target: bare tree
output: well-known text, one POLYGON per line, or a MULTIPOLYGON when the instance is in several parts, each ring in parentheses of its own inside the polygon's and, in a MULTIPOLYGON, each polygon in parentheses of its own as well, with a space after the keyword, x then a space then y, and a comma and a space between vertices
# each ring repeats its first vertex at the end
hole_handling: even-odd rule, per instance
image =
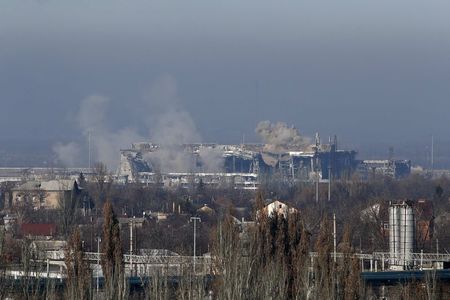
POLYGON ((65 191, 69 189, 69 187, 64 187, 64 191, 60 194, 58 201, 61 218, 61 224, 63 235, 67 237, 72 230, 72 228, 76 223, 77 218, 79 213, 78 209, 80 206, 81 200, 81 194, 77 184, 75 180, 69 193, 65 191))
POLYGON ((331 227, 329 219, 325 215, 322 219, 319 233, 316 242, 317 260, 316 258, 314 269, 315 267, 315 287, 316 297, 319 299, 333 299, 335 295, 334 282, 335 270, 335 266, 332 260, 330 255, 332 251, 332 240, 331 227))
POLYGON ((297 299, 307 299, 308 297, 311 285, 310 280, 310 273, 309 269, 310 261, 310 233, 306 229, 304 225, 302 225, 302 229, 300 241, 299 245, 296 247, 295 252, 293 265, 294 269, 293 288, 292 298, 297 299))
POLYGON ((433 300, 442 299, 442 294, 441 289, 442 287, 437 277, 436 271, 435 269, 427 272, 426 271, 425 278, 426 299, 433 300))
POLYGON ((103 210, 104 218, 103 231, 103 235, 101 247, 101 263, 105 281, 105 294, 107 299, 123 299, 125 295, 124 272, 122 247, 120 233, 119 223, 114 213, 111 202, 107 201, 104 205, 103 210))
POLYGON ((91 274, 88 263, 84 258, 84 252, 83 252, 80 232, 77 228, 71 235, 68 241, 65 251, 65 262, 67 269, 67 278, 65 290, 65 299, 71 299, 75 300, 80 299, 89 299, 91 288, 91 274))
POLYGON ((352 300, 359 299, 360 293, 360 269, 359 260, 355 257, 353 248, 351 242, 351 237, 352 235, 350 227, 347 223, 344 227, 344 231, 342 241, 340 245, 340 250, 343 254, 343 257, 338 267, 338 280, 337 284, 338 288, 338 295, 342 298, 348 300, 352 300))
POLYGON ((295 298, 300 299, 308 293, 309 281, 309 237, 298 215, 290 215, 286 218, 281 215, 268 216, 267 214, 260 213, 256 224, 252 226, 245 226, 237 224, 234 218, 227 214, 218 226, 214 254, 214 270, 222 274, 220 279, 215 282, 214 288, 216 296, 221 299, 284 299, 295 298))
POLYGON ((172 296, 168 280, 167 274, 162 269, 162 272, 158 271, 152 274, 151 279, 148 283, 144 292, 145 294, 145 299, 148 300, 154 299, 157 300, 164 300, 168 299, 172 296))
POLYGON ((105 164, 100 162, 100 163, 95 164, 94 169, 93 180, 94 184, 91 187, 89 191, 92 195, 95 201, 96 207, 101 207, 109 196, 110 188, 111 190, 112 179, 109 173, 105 164))

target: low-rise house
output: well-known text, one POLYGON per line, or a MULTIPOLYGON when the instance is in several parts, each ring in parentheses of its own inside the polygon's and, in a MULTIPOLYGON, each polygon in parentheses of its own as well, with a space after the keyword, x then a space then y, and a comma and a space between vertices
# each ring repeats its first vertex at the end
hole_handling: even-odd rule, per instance
POLYGON ((215 210, 211 208, 206 204, 204 204, 204 206, 198 209, 197 212, 200 213, 205 214, 211 216, 215 215, 215 210))
POLYGON ((65 197, 69 197, 73 189, 80 191, 75 180, 51 180, 49 181, 29 181, 12 189, 12 206, 19 205, 25 203, 30 203, 34 209, 39 209, 43 208, 50 209, 56 209, 60 207, 61 201, 65 197))
POLYGON ((257 212, 257 217, 258 217, 262 214, 266 215, 267 216, 272 217, 276 215, 278 216, 282 216, 286 218, 290 214, 296 213, 299 211, 295 208, 291 207, 284 203, 278 200, 275 200, 261 209, 257 212))
POLYGON ((15 233, 17 224, 17 217, 14 215, 8 215, 7 213, 7 215, 3 217, 4 223, 4 230, 8 233, 15 233))
POLYGON ((21 232, 23 236, 29 238, 29 239, 42 240, 46 240, 50 239, 55 236, 57 232, 57 228, 56 224, 41 224, 23 223, 21 226, 21 232))
POLYGON ((426 242, 430 241, 433 237, 434 229, 434 217, 435 219, 434 212, 433 203, 424 199, 419 199, 416 204, 416 208, 415 212, 416 218, 416 232, 417 238, 419 242, 426 242))
POLYGON ((168 213, 162 212, 150 212, 151 213, 147 214, 148 216, 149 214, 150 218, 156 220, 158 222, 162 221, 166 221, 169 215, 168 213))
POLYGON ((118 219, 120 228, 123 228, 130 225, 131 223, 136 228, 142 228, 143 225, 146 220, 146 219, 142 217, 138 218, 134 217, 133 218, 129 217, 119 217, 118 219))
POLYGON ((63 260, 64 258, 64 252, 67 246, 67 242, 62 240, 54 240, 48 241, 38 240, 34 241, 30 244, 31 252, 34 257, 42 259, 63 260))

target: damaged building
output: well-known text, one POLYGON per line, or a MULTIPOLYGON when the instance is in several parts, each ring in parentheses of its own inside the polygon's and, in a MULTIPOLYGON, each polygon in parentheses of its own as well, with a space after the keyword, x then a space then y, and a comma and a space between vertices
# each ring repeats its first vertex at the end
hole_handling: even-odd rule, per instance
POLYGON ((388 159, 386 160, 363 160, 358 163, 358 167, 357 172, 361 179, 366 180, 373 178, 377 176, 385 176, 398 179, 400 178, 404 178, 410 175, 411 171, 411 160, 400 160, 388 159))
POLYGON ((369 177, 370 172, 381 172, 385 175, 397 178, 408 175, 410 171, 410 162, 396 161, 389 160, 385 165, 375 165, 370 161, 356 160, 356 151, 338 149, 337 138, 329 139, 329 143, 321 143, 317 134, 315 141, 312 145, 296 149, 292 147, 280 148, 269 147, 265 144, 247 144, 233 145, 211 144, 186 144, 170 148, 151 143, 133 143, 131 149, 122 150, 118 177, 124 182, 157 183, 166 186, 186 186, 200 182, 213 185, 232 185, 240 188, 257 189, 260 176, 269 176, 276 175, 290 182, 321 180, 322 181, 348 179, 357 172, 363 177, 369 177))

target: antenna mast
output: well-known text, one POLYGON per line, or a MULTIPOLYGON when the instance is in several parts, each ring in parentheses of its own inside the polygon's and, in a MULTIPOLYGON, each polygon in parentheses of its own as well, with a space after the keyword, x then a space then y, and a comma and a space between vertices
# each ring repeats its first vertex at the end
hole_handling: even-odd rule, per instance
POLYGON ((434 169, 434 137, 435 136, 431 135, 431 171, 435 170, 434 169))
POLYGON ((90 171, 91 168, 91 130, 89 130, 88 133, 88 167, 90 171))

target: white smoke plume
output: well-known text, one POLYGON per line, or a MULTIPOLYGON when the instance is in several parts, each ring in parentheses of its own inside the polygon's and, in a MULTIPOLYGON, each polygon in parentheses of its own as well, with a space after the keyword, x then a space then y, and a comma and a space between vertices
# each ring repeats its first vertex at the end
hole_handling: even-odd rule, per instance
POLYGON ((94 151, 93 156, 96 160, 104 163, 112 169, 116 168, 119 162, 120 153, 119 153, 120 149, 126 149, 130 148, 131 143, 145 139, 138 134, 136 130, 131 128, 124 128, 117 131, 112 131, 96 132, 94 128, 92 135, 92 140, 91 144, 94 151))
POLYGON ((191 115, 183 109, 182 105, 177 93, 176 81, 171 76, 165 75, 158 80, 151 86, 146 99, 149 111, 153 112, 154 118, 149 119, 150 133, 151 141, 160 145, 159 151, 147 154, 144 158, 162 172, 190 172, 195 170, 195 161, 193 156, 182 148, 182 144, 200 142, 201 139, 191 115))
POLYGON ((222 149, 205 147, 201 147, 199 150, 199 157, 202 164, 202 168, 203 172, 213 173, 222 172, 223 170, 224 164, 223 151, 222 149))
POLYGON ((52 148, 53 151, 56 155, 58 160, 64 164, 64 166, 69 167, 76 167, 80 159, 81 151, 80 147, 77 143, 73 142, 70 142, 65 144, 61 143, 56 143, 52 148))
POLYGON ((288 124, 282 122, 272 123, 269 121, 262 121, 258 123, 255 132, 260 135, 266 145, 265 146, 264 150, 268 152, 275 152, 273 153, 282 152, 288 150, 303 150, 307 148, 310 143, 310 139, 301 135, 299 131, 294 127, 290 127, 286 125, 288 124))
MULTIPOLYGON (((116 131, 111 129, 108 125, 107 115, 110 103, 110 99, 104 96, 98 95, 91 95, 81 101, 79 111, 76 117, 77 124, 87 141, 89 133, 91 136, 91 143, 92 165, 96 162, 101 162, 106 164, 111 170, 117 167, 119 160, 119 149, 129 148, 131 143, 144 139, 139 135, 135 129, 129 128, 124 128, 116 131)), ((52 148, 56 154, 58 159, 66 166, 74 166, 79 162, 82 155, 81 150, 85 150, 84 156, 86 156, 88 150, 73 142, 65 144, 58 143, 52 148)))
MULTIPOLYGON (((164 75, 154 82, 148 90, 143 103, 134 107, 140 107, 137 117, 144 124, 143 128, 147 127, 151 141, 160 145, 160 149, 156 152, 146 155, 145 159, 149 160, 151 164, 163 172, 190 172, 195 168, 195 163, 191 154, 183 150, 181 145, 187 143, 200 142, 201 138, 191 116, 183 107, 177 93, 176 79, 168 75, 164 75)), ((113 171, 119 163, 119 150, 129 148, 133 142, 145 141, 150 139, 142 136, 136 129, 130 127, 114 130, 110 125, 113 120, 108 119, 111 100, 107 97, 100 95, 91 95, 81 101, 79 110, 75 117, 78 127, 87 141, 90 134, 91 144, 92 162, 103 162, 113 171)), ((57 143, 53 148, 58 160, 67 166, 79 166, 82 157, 87 157, 87 142, 81 146, 73 142, 65 144, 57 143)), ((122 114, 124 118, 132 118, 131 113, 124 110, 122 114)), ((130 105, 130 110, 134 106, 130 105)))
POLYGON ((78 114, 76 118, 79 128, 83 130, 83 134, 86 134, 90 131, 94 130, 98 131, 103 132, 107 131, 107 122, 106 118, 108 106, 110 102, 110 99, 104 96, 100 95, 91 95, 81 101, 79 110, 78 114))
POLYGON ((135 129, 126 127, 118 130, 112 130, 108 125, 107 115, 109 106, 111 101, 109 98, 99 95, 93 95, 82 100, 77 118, 80 129, 82 130, 86 140, 91 133, 91 145, 93 161, 99 161, 104 163, 112 169, 116 167, 119 161, 119 150, 122 149, 129 148, 132 142, 139 141, 143 139, 135 129))

